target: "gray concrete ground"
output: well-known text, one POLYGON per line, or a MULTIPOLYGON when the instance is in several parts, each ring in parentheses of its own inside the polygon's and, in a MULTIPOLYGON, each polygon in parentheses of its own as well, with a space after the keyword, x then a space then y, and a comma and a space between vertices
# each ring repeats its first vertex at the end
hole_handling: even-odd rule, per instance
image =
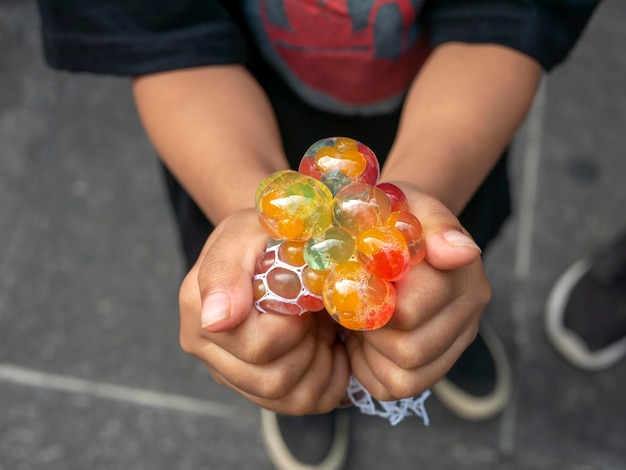
MULTIPOLYGON (((38 36, 38 20, 32 3, 24 0, 0 1, 0 404, 0 469, 270 469, 260 438, 258 413, 254 406, 212 382, 201 365, 178 348, 177 288, 183 272, 155 159, 136 119, 126 80, 88 76, 73 76, 48 70, 43 63, 38 36)), ((513 167, 516 214, 485 259, 494 285, 494 300, 485 313, 506 340, 516 372, 516 398, 502 416, 483 423, 467 423, 449 414, 434 398, 429 399, 430 428, 413 419, 393 428, 383 420, 354 414, 353 450, 348 469, 409 468, 448 469, 626 469, 626 361, 602 373, 584 373, 569 366, 549 347, 542 330, 542 309, 551 285, 563 269, 625 228, 626 66, 626 2, 606 0, 568 62, 549 77, 517 142, 513 167)))

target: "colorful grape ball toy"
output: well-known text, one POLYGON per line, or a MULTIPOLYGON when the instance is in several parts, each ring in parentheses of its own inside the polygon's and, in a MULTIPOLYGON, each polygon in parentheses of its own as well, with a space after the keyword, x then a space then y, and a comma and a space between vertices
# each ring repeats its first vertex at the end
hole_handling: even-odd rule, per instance
POLYGON ((396 301, 394 282, 400 280, 413 265, 422 261, 425 255, 422 227, 418 219, 410 213, 407 198, 398 187, 390 183, 378 183, 380 169, 378 161, 372 150, 361 142, 345 137, 330 137, 314 143, 303 156, 298 171, 286 170, 269 175, 257 189, 256 202, 260 223, 270 238, 266 251, 257 264, 253 281, 255 306, 260 312, 295 315, 326 310, 342 327, 352 330, 374 330, 386 324, 394 312, 396 301))
MULTIPOLYGON (((266 251, 258 260, 253 278, 254 303, 259 312, 289 315, 299 315, 326 310, 338 324, 347 329, 365 331, 380 328, 388 322, 395 310, 396 298, 394 283, 402 278, 413 264, 421 262, 425 256, 422 227, 418 219, 410 213, 407 198, 398 187, 390 183, 378 183, 380 169, 377 158, 370 148, 358 141, 344 137, 332 137, 317 141, 307 150, 300 163, 298 171, 285 170, 270 175, 261 183, 256 193, 256 204, 261 224, 270 237, 266 251)), ((429 419, 423 404, 430 394, 429 389, 418 396, 391 401, 376 401, 353 374, 346 391, 346 402, 356 406, 364 413, 385 418, 394 426, 408 416, 419 416, 427 426, 429 419)))

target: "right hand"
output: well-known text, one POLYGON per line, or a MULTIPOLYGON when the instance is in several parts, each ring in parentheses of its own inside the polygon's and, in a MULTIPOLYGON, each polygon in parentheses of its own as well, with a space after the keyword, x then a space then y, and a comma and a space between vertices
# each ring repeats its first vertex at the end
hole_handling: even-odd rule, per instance
POLYGON ((337 336, 336 324, 329 316, 321 312, 299 316, 287 316, 259 313, 253 306, 252 279, 256 262, 265 248, 268 236, 261 230, 255 210, 250 209, 234 213, 218 225, 207 241, 197 262, 185 278, 180 289, 181 345, 186 352, 199 358, 208 368, 216 382, 226 385, 258 405, 279 413, 296 415, 328 412, 337 406, 343 396, 348 384, 350 369, 345 348, 337 336))

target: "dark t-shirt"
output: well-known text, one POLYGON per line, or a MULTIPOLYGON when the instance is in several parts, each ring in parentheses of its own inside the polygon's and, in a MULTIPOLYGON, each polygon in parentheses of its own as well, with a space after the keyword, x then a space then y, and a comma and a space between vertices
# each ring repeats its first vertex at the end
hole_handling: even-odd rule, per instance
POLYGON ((333 113, 370 115, 390 112, 401 104, 403 95, 432 47, 447 41, 502 44, 534 57, 547 71, 564 59, 578 38, 598 0, 540 0, 536 1, 482 0, 238 0, 221 1, 213 0, 38 0, 42 21, 43 41, 47 60, 51 66, 68 70, 131 76, 181 68, 215 64, 263 62, 271 66, 300 98, 316 107, 333 113))

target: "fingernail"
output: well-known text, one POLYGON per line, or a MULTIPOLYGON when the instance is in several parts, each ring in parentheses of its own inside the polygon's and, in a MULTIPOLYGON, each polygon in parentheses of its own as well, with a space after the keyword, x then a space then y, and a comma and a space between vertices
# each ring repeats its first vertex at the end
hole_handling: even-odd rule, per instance
POLYGON ((229 294, 219 292, 208 295, 203 304, 201 316, 201 324, 202 328, 211 326, 220 321, 230 317, 230 312, 231 304, 229 294))
POLYGON ((443 236, 447 243, 453 247, 469 247, 477 249, 478 251, 482 253, 482 251, 480 248, 472 239, 461 232, 457 231, 446 232, 443 236))

